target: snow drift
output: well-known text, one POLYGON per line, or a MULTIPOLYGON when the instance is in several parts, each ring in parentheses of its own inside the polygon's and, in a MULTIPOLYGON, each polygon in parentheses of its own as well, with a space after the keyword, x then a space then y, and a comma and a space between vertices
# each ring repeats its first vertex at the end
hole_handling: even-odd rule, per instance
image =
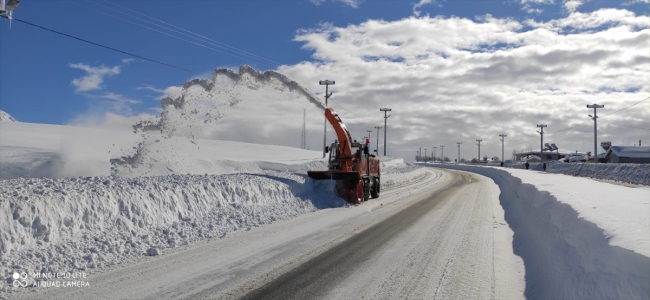
POLYGON ((514 232, 513 247, 515 253, 523 258, 526 271, 526 287, 525 296, 529 299, 647 299, 650 295, 650 258, 621 247, 610 245, 608 236, 596 225, 579 217, 577 212, 570 206, 560 202, 552 195, 547 192, 541 192, 531 184, 522 184, 521 180, 502 170, 460 165, 440 165, 439 167, 469 171, 486 176, 494 180, 501 190, 500 201, 505 211, 505 219, 514 232))

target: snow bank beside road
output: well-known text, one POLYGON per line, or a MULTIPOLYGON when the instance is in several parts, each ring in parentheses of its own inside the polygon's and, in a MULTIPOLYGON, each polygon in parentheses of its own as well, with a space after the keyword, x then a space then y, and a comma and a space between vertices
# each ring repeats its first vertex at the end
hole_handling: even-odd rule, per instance
MULTIPOLYGON (((302 166, 289 165, 300 169, 299 173, 289 173, 282 169, 288 166, 283 164, 270 164, 263 167, 280 171, 259 170, 257 174, 195 175, 173 175, 129 178, 111 177, 92 177, 61 179, 16 179, 0 181, 0 263, 3 274, 43 272, 61 273, 102 268, 150 255, 163 255, 167 249, 189 244, 208 238, 222 238, 231 233, 325 208, 347 206, 345 202, 335 196, 333 182, 310 180, 302 169, 319 169, 327 167, 320 161, 311 161, 302 166)), ((381 166, 391 173, 383 177, 383 189, 408 183, 424 175, 423 170, 413 168, 399 159, 387 159, 388 164, 381 166), (411 170, 400 174, 398 170, 411 170)))
MULTIPOLYGON (((503 170, 489 168, 458 165, 442 165, 438 167, 463 170, 476 173, 492 178, 501 189, 500 202, 505 211, 506 220, 514 232, 513 244, 515 253, 524 259, 526 271, 526 287, 525 296, 529 299, 647 299, 650 295, 650 258, 620 247, 610 245, 609 239, 596 224, 579 217, 575 209, 571 206, 561 202, 548 192, 542 191, 503 170)), ((591 189, 595 185, 610 185, 591 181, 591 189)), ((557 176, 548 174, 540 173, 545 176, 557 176)))
POLYGON ((113 265, 135 257, 162 252, 166 249, 213 237, 221 238, 232 232, 292 217, 321 208, 345 205, 343 201, 333 196, 327 183, 310 185, 304 176, 285 174, 261 175, 239 174, 216 176, 179 175, 135 178, 90 177, 75 179, 21 179, 0 181, 0 252, 5 275, 15 272, 70 272, 113 265))
MULTIPOLYGON (((579 177, 584 177, 622 182, 626 183, 644 185, 650 185, 650 164, 617 164, 601 163, 597 164, 589 163, 565 163, 554 161, 546 162, 547 166, 546 172, 551 173, 569 175, 579 177)), ((543 171, 542 163, 530 163, 530 170, 543 171)), ((512 164, 507 164, 506 167, 516 169, 525 169, 524 163, 514 163, 512 164)))
POLYGON ((554 163, 547 168, 547 172, 552 173, 562 174, 575 176, 609 180, 634 184, 646 185, 650 185, 650 164, 604 164, 582 163, 554 163))

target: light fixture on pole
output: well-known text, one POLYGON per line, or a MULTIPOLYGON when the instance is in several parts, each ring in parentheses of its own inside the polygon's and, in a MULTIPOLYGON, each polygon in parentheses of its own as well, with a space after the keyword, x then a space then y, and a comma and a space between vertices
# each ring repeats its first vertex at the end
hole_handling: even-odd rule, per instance
POLYGON ((597 154, 597 117, 598 119, 597 112, 597 108, 604 108, 604 105, 592 104, 594 105, 587 105, 587 108, 593 108, 594 110, 594 116, 589 115, 594 121, 594 162, 597 162, 598 159, 597 154))
POLYGON ((386 113, 393 110, 390 108, 380 108, 380 111, 382 111, 385 113, 384 120, 385 118, 384 131, 384 156, 386 156, 386 139, 387 125, 386 120, 391 116, 386 113))
MULTIPOLYGON (((325 108, 326 110, 328 107, 328 101, 329 97, 333 94, 330 92, 328 92, 328 86, 331 85, 335 85, 335 81, 325 80, 318 81, 320 85, 326 85, 325 101, 326 99, 325 108)), ((324 122, 324 132, 323 153, 323 158, 325 158, 326 154, 325 152, 326 142, 327 119, 325 117, 324 122)))
POLYGON ((478 142, 478 159, 479 163, 481 161, 480 150, 480 144, 482 140, 477 140, 479 139, 475 140, 478 142))
POLYGON ((446 146, 442 145, 440 146, 441 148, 441 163, 443 162, 444 158, 444 147, 446 146))
POLYGON ((540 157, 541 161, 544 161, 543 148, 543 143, 544 127, 547 127, 547 125, 543 124, 538 124, 537 127, 541 128, 541 131, 536 131, 539 133, 540 133, 541 140, 540 141, 540 157))
POLYGON ((504 162, 504 141, 506 136, 507 138, 507 135, 505 134, 500 134, 498 135, 502 138, 500 139, 502 142, 502 154, 501 161, 504 162))
POLYGON ((458 156, 457 163, 460 163, 460 144, 461 146, 462 142, 457 142, 458 148, 458 156))
POLYGON ((378 148, 378 142, 379 134, 379 130, 383 128, 382 126, 376 126, 373 128, 377 129, 377 136, 376 147, 375 151, 377 155, 379 155, 378 148))
POLYGON ((432 147, 434 151, 433 160, 432 158, 433 163, 435 163, 436 151, 437 147, 432 147))

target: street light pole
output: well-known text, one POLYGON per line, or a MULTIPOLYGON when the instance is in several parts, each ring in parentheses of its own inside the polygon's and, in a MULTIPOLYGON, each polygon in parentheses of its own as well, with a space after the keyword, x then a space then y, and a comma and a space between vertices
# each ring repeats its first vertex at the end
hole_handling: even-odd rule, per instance
POLYGON ((436 151, 437 147, 432 147, 434 151, 433 159, 432 160, 434 164, 435 162, 436 151))
POLYGON ((425 148, 424 162, 426 163, 427 159, 427 148, 425 148))
POLYGON ((376 147, 375 151, 378 156, 379 154, 378 150, 378 146, 379 130, 384 127, 380 126, 376 126, 373 128, 377 129, 377 136, 376 147))
POLYGON ((597 117, 598 119, 597 112, 597 108, 604 108, 604 105, 592 104, 594 105, 587 105, 587 108, 593 108, 594 110, 594 114, 592 118, 594 121, 594 162, 597 163, 597 158, 598 160, 597 153, 597 117))
POLYGON ((502 138, 500 139, 502 142, 502 156, 501 161, 504 162, 504 141, 506 136, 507 138, 507 135, 505 134, 500 134, 498 135, 502 138))
POLYGON ((422 147, 419 147, 420 151, 419 149, 419 159, 422 160, 422 155, 421 157, 422 151, 421 153, 422 147))
POLYGON ((536 131, 539 133, 540 133, 541 138, 540 143, 540 157, 541 161, 543 161, 545 160, 543 154, 543 143, 544 127, 547 127, 547 125, 543 124, 538 124, 537 127, 541 128, 541 131, 536 131))
MULTIPOLYGON (((328 105, 328 101, 329 97, 333 94, 328 92, 328 86, 331 85, 335 85, 335 81, 326 80, 324 80, 319 81, 320 86, 321 85, 325 85, 326 87, 326 91, 325 98, 326 102, 325 105, 325 109, 327 109, 328 105)), ((326 144, 326 138, 327 120, 325 116, 324 121, 324 133, 323 152, 323 158, 325 158, 326 154, 325 150, 326 144)))
POLYGON ((443 163, 444 157, 444 145, 439 146, 441 147, 441 163, 443 163))
POLYGON ((479 163, 481 161, 480 150, 480 144, 482 140, 476 140, 478 143, 478 159, 479 163))
POLYGON ((386 113, 393 110, 390 108, 380 108, 380 111, 382 111, 385 113, 384 120, 385 118, 384 131, 384 156, 386 156, 386 141, 387 123, 387 118, 391 116, 386 113))
POLYGON ((367 130, 368 134, 368 138, 369 140, 371 135, 369 134, 373 131, 371 130, 367 130))
POLYGON ((462 142, 457 142, 458 148, 458 155, 457 164, 460 163, 460 144, 461 146, 462 142))

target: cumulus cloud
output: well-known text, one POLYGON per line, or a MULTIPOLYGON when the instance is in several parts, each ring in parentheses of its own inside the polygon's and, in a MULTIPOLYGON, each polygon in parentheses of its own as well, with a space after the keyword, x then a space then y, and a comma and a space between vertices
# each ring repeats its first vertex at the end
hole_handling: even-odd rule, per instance
POLYGON ((587 0, 565 0, 564 2, 564 6, 567 11, 571 13, 575 12, 577 8, 587 2, 589 1, 587 0))
POLYGON ((86 72, 84 76, 77 78, 73 79, 71 83, 75 87, 75 91, 78 93, 91 91, 98 90, 102 88, 101 84, 102 84, 105 77, 110 76, 116 75, 120 73, 120 66, 108 67, 103 66, 99 67, 93 67, 83 63, 77 63, 75 64, 69 64, 69 67, 82 70, 86 72))
MULTIPOLYGON (((481 153, 492 156, 500 153, 499 133, 507 134, 506 151, 539 146, 536 124, 548 124, 545 141, 554 142, 562 149, 588 150, 593 144, 593 124, 586 115, 591 113, 584 105, 595 103, 606 105, 601 114, 615 111, 650 96, 647 78, 650 73, 650 30, 647 18, 622 9, 604 9, 588 13, 575 12, 564 18, 544 21, 526 20, 521 21, 487 15, 473 20, 455 17, 412 17, 395 21, 369 20, 362 23, 339 27, 328 24, 299 32, 295 38, 307 50, 312 51, 314 60, 280 67, 279 71, 313 91, 323 92, 317 81, 324 79, 336 80, 330 105, 338 111, 355 137, 362 137, 370 129, 384 123, 379 107, 392 107, 392 116, 388 121, 388 142, 389 154, 412 158, 419 147, 446 145, 445 154, 456 152, 456 142, 462 142, 461 157, 469 158, 476 157, 475 139, 483 139, 481 153)), ((650 129, 650 112, 646 106, 639 105, 598 120, 650 129)), ((648 131, 599 123, 599 140, 610 140, 616 144, 628 144, 648 135, 648 131)), ((539 3, 546 1, 525 1, 539 3)))

